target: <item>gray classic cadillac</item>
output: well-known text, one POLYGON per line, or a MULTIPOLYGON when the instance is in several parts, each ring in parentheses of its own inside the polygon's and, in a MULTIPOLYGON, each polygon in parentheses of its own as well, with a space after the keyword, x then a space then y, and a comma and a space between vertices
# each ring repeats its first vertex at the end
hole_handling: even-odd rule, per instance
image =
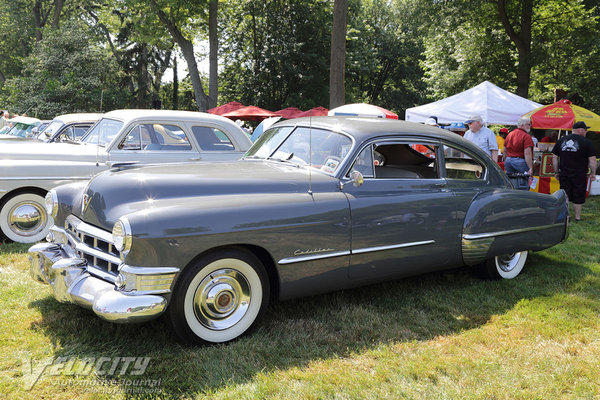
POLYGON ((46 208, 56 221, 45 242, 31 247, 31 273, 34 279, 51 285, 57 301, 78 304, 110 322, 140 322, 165 314, 179 340, 192 343, 217 343, 235 339, 255 326, 272 298, 287 299, 465 265, 472 266, 482 275, 494 279, 516 277, 522 270, 529 251, 543 250, 566 239, 569 210, 563 190, 551 195, 513 190, 506 176, 484 152, 459 136, 433 127, 401 121, 348 117, 322 117, 287 120, 269 128, 240 161, 134 168, 115 168, 94 177, 90 182, 59 186, 46 195, 46 208))
POLYGON ((239 159, 251 145, 251 141, 238 125, 225 118, 205 113, 162 110, 116 110, 104 114, 79 142, 57 142, 51 143, 6 141, 0 148, 0 234, 16 242, 33 243, 43 239, 53 222, 44 209, 44 196, 51 187, 71 182, 89 180, 93 175, 104 170, 117 163, 134 163, 145 164, 239 159))

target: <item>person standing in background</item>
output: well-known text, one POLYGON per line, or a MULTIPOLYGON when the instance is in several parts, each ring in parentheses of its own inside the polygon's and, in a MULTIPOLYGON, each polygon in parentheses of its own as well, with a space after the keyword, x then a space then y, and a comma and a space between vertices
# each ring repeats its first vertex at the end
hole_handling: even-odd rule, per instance
MULTIPOLYGON (((526 174, 531 176, 533 173, 533 150, 534 144, 529 133, 531 126, 531 121, 528 117, 523 117, 518 120, 516 129, 510 132, 506 138, 504 145, 504 151, 505 169, 507 174, 526 174)), ((527 179, 523 177, 516 180, 519 189, 528 189, 527 179)))
POLYGON ((462 136, 475 144, 483 150, 496 162, 498 158, 498 146, 495 135, 490 129, 484 126, 481 116, 477 115, 472 115, 465 123, 469 126, 469 130, 462 136))
POLYGON ((574 122, 572 129, 572 133, 559 139, 553 149, 553 165, 556 176, 560 183, 560 188, 564 190, 567 194, 568 199, 573 205, 576 222, 581 220, 581 216, 582 206, 585 202, 588 175, 592 175, 595 180, 595 173, 597 165, 594 148, 591 141, 585 138, 588 127, 583 121, 574 122))

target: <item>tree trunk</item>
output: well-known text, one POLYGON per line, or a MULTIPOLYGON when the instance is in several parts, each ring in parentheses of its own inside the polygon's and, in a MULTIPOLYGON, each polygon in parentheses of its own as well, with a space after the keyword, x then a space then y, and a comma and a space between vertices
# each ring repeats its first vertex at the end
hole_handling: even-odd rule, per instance
POLYGON ((218 0, 210 0, 209 7, 209 108, 217 107, 218 97, 218 33, 217 29, 218 11, 218 0))
POLYGON ((193 42, 185 38, 178 26, 159 8, 155 0, 150 0, 149 2, 152 8, 157 12, 159 19, 167 29, 182 51, 183 56, 186 61, 194 93, 196 104, 197 102, 198 111, 205 112, 208 108, 208 97, 205 92, 201 81, 196 60, 194 55, 193 42))
POLYGON ((178 89, 179 85, 178 80, 178 73, 177 68, 178 70, 177 59, 177 55, 175 55, 173 59, 173 91, 172 95, 173 107, 174 110, 178 110, 178 89))
POLYGON ((523 0, 520 2, 521 6, 521 10, 519 32, 517 32, 510 22, 506 10, 506 0, 498 0, 497 4, 500 21, 509 37, 516 46, 518 53, 517 82, 517 89, 516 94, 527 99, 530 82, 531 70, 531 53, 533 6, 533 0, 523 0))
POLYGON ((62 12, 62 10, 64 6, 65 0, 54 0, 54 2, 55 6, 53 19, 52 24, 52 28, 55 29, 59 27, 60 20, 60 16, 62 12))
POLYGON ((346 41, 346 26, 348 6, 347 0, 335 0, 334 7, 331 47, 330 72, 330 102, 329 109, 337 107, 345 103, 345 63, 346 41))
POLYGON ((36 42, 40 42, 42 39, 42 29, 45 22, 42 18, 42 5, 41 0, 36 0, 32 9, 34 20, 35 26, 35 30, 36 42))

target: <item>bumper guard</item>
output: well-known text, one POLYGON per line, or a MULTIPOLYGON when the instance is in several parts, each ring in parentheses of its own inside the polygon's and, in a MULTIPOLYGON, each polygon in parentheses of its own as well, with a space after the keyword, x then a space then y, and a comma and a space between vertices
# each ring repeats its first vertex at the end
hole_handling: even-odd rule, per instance
POLYGON ((128 295, 116 290, 115 285, 91 275, 87 271, 87 260, 70 255, 67 250, 61 245, 53 243, 39 243, 29 248, 30 262, 30 273, 34 280, 48 284, 53 288, 54 296, 59 302, 76 304, 85 308, 90 309, 101 318, 111 322, 122 323, 141 322, 153 319, 163 313, 167 305, 167 301, 163 296, 153 295, 128 295))

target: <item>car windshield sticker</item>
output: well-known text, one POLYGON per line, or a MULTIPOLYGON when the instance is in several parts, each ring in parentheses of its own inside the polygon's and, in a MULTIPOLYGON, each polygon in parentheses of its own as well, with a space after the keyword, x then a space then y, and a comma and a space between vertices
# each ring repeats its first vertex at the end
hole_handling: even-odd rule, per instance
POLYGON ((340 161, 335 159, 329 158, 329 160, 328 158, 323 166, 322 164, 321 170, 328 173, 334 173, 337 168, 339 165, 340 161))

